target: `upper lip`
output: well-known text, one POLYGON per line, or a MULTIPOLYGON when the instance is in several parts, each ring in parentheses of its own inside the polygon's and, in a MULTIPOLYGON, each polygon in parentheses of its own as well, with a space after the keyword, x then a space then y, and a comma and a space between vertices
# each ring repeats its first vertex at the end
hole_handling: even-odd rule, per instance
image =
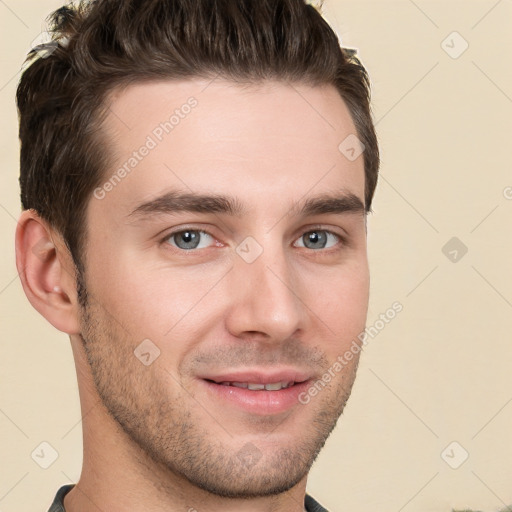
POLYGON ((236 370, 219 373, 212 373, 201 376, 202 379, 209 380, 219 383, 224 382, 233 382, 252 383, 265 384, 281 382, 302 382, 310 379, 312 375, 308 372, 303 370, 292 368, 282 368, 270 370, 268 369, 262 370, 254 369, 236 370))

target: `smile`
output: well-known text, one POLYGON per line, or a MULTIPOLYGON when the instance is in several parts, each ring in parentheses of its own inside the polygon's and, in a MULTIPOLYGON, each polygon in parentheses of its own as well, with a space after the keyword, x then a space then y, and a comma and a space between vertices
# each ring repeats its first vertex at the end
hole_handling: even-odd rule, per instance
POLYGON ((270 383, 259 383, 237 382, 231 382, 225 381, 223 382, 219 382, 218 384, 226 386, 231 386, 256 391, 260 390, 275 391, 288 388, 295 384, 291 381, 270 383))

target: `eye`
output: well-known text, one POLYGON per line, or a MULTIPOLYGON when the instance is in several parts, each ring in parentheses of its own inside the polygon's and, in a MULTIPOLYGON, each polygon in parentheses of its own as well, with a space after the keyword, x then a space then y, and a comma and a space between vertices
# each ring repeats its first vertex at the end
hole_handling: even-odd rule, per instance
POLYGON ((213 240, 213 237, 208 233, 202 230, 192 229, 187 229, 168 234, 163 241, 165 242, 172 241, 171 245, 183 250, 200 249, 208 247, 208 239, 213 240))
POLYGON ((344 240, 341 236, 330 231, 322 229, 314 229, 303 234, 299 239, 299 241, 303 242, 303 245, 299 245, 299 247, 305 247, 309 249, 323 249, 330 248, 336 245, 336 243, 344 240), (330 241, 333 242, 329 245, 327 245, 330 241))
MULTIPOLYGON (((184 251, 191 251, 197 249, 204 249, 212 245, 212 242, 216 242, 215 238, 207 232, 200 229, 186 228, 168 234, 161 242, 167 244, 184 251)), ((341 235, 325 229, 315 228, 304 233, 293 246, 302 247, 315 250, 322 249, 328 249, 336 246, 340 242, 344 244, 345 240, 341 235)))

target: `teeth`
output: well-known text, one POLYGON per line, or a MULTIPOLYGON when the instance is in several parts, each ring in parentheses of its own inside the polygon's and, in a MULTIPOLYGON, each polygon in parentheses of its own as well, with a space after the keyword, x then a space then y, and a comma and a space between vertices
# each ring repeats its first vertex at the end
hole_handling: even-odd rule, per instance
POLYGON ((223 381, 219 384, 226 386, 230 386, 252 390, 262 390, 275 391, 287 388, 293 385, 295 382, 280 382, 264 384, 260 383, 234 382, 223 381))
POLYGON ((279 390, 283 388, 285 383, 279 382, 275 383, 273 383, 265 384, 265 389, 268 390, 279 390))
POLYGON ((249 390, 261 390, 265 389, 265 384, 248 383, 248 386, 247 386, 249 390))

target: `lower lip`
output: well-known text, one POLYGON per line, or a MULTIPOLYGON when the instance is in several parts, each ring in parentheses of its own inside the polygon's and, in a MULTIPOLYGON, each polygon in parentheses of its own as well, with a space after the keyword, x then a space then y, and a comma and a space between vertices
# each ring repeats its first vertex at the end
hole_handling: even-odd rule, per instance
POLYGON ((309 385, 309 381, 297 383, 290 387, 276 391, 260 390, 250 390, 233 386, 218 384, 202 379, 201 381, 204 383, 211 394, 218 398, 250 413, 261 415, 269 415, 282 413, 299 403, 298 397, 302 392, 306 391, 309 385))

